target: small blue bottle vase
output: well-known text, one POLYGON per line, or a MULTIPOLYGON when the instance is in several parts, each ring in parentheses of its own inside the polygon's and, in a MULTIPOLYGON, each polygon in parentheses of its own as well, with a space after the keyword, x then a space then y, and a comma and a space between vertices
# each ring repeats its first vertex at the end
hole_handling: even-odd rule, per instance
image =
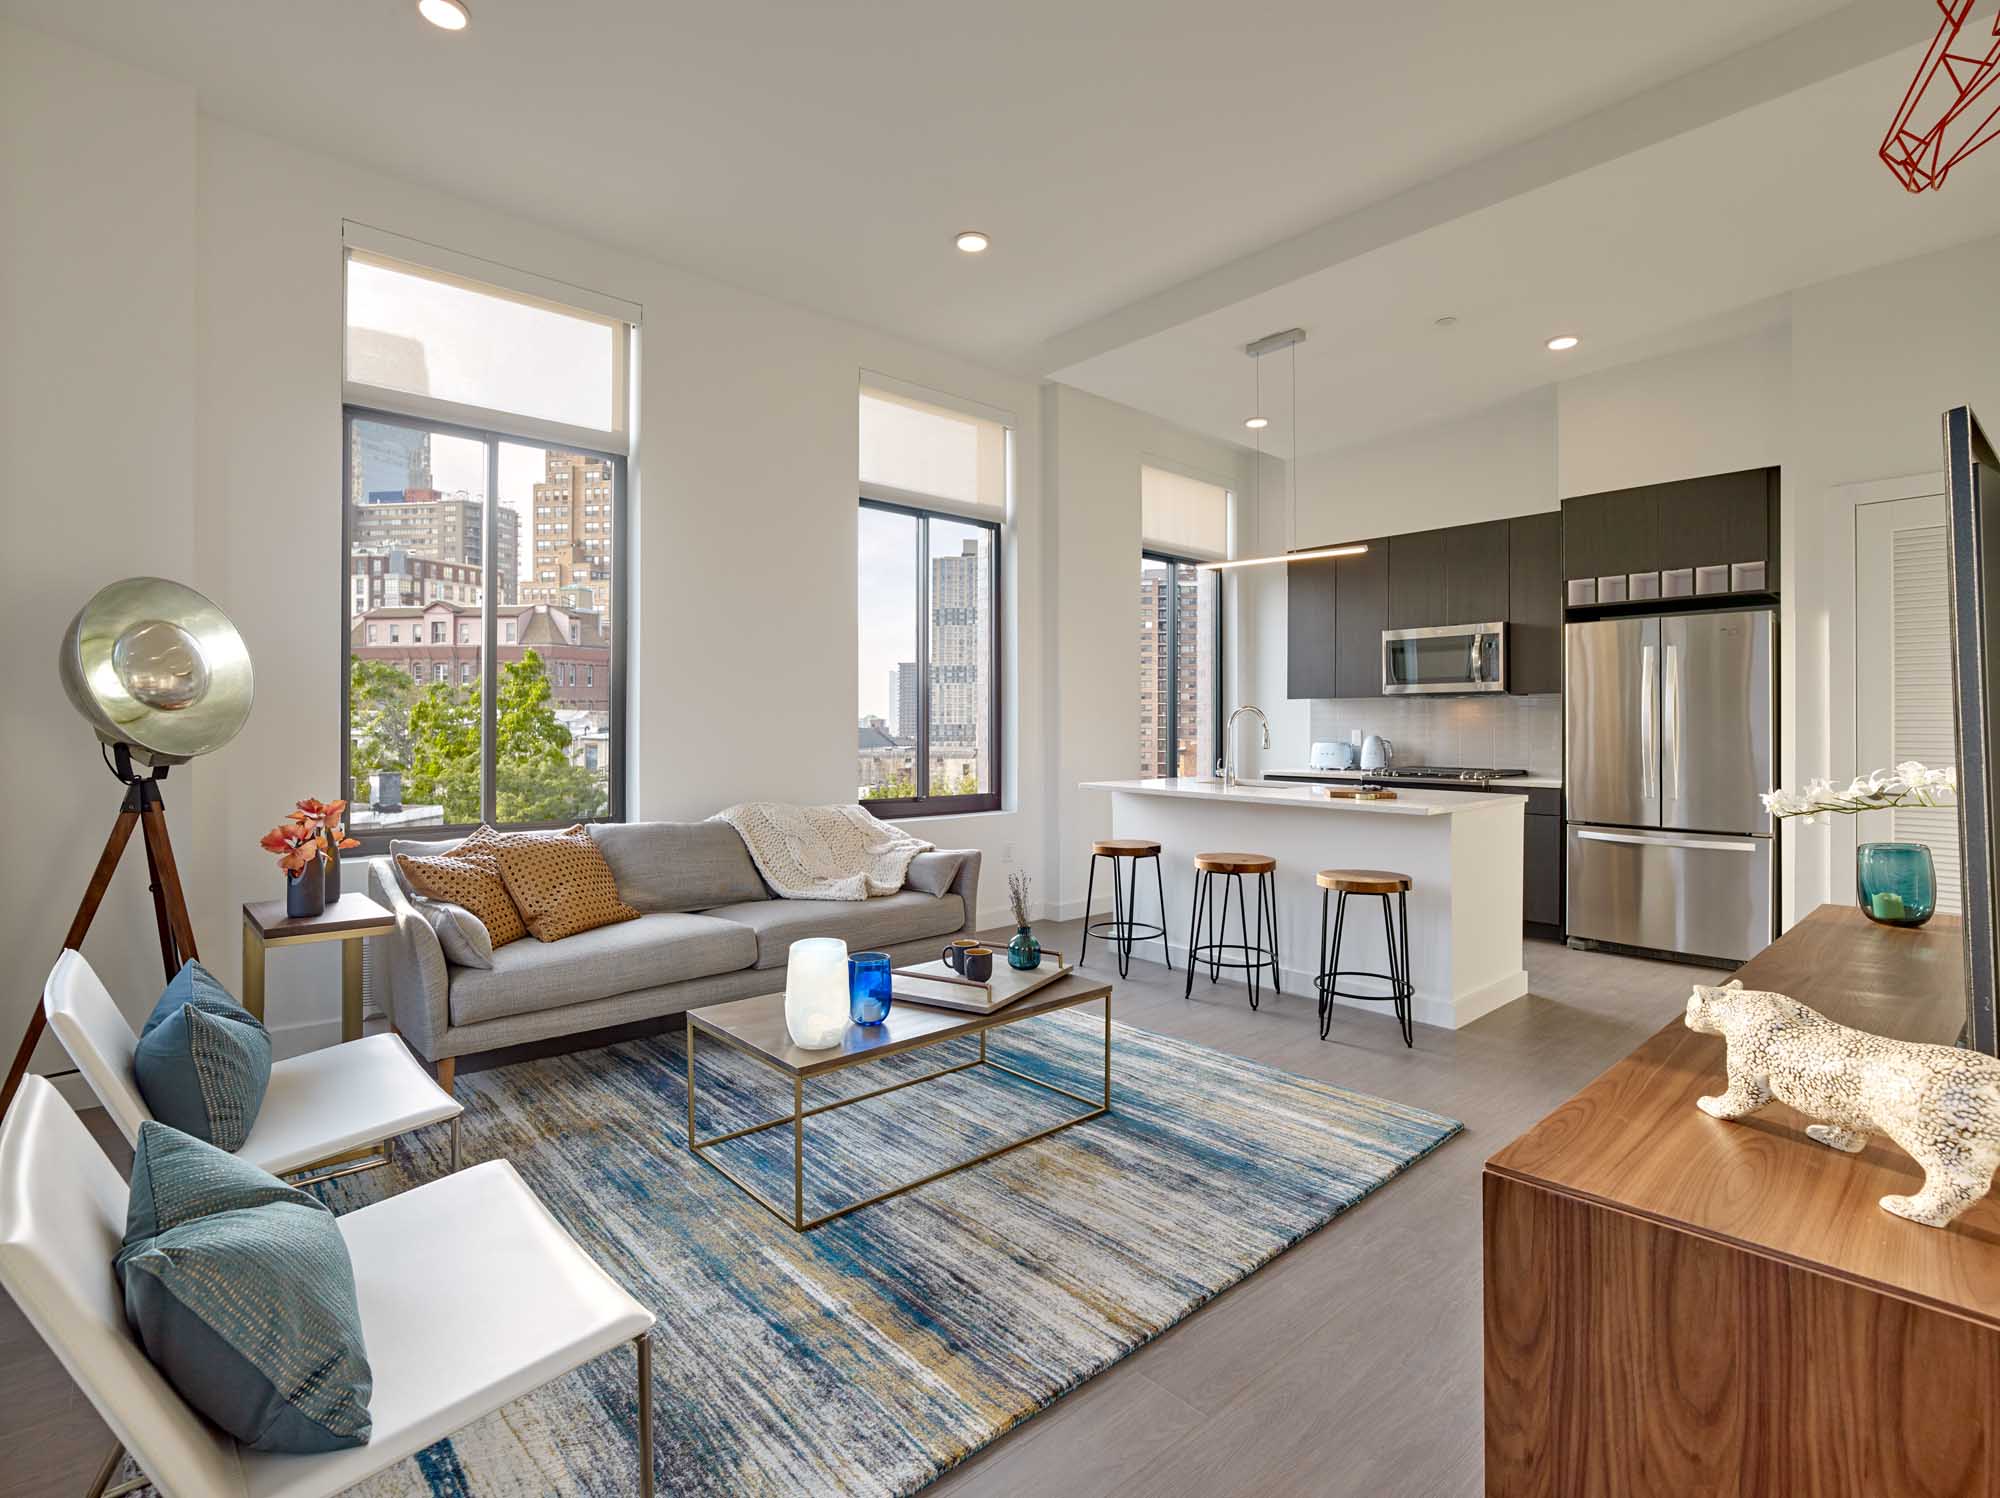
POLYGON ((849 961, 850 983, 850 1015, 853 1022, 860 1025, 877 1025, 882 1023, 890 1011, 892 1003, 891 961, 887 953, 879 952, 864 952, 850 955, 849 961))

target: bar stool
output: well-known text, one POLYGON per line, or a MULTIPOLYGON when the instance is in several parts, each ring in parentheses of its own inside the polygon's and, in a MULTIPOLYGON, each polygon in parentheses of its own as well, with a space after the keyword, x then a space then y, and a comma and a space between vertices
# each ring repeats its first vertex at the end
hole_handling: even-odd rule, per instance
POLYGON ((1195 888, 1188 946, 1188 969, 1184 998, 1190 997, 1197 963, 1207 962, 1211 983, 1217 982, 1223 969, 1245 971, 1248 1001, 1253 1011, 1259 1006, 1261 969, 1269 966, 1273 989, 1282 993, 1278 960, 1275 888, 1276 859, 1256 853, 1216 852, 1195 855, 1195 888), (1250 939, 1247 928, 1247 903, 1241 878, 1248 873, 1257 879, 1256 941, 1250 939), (1227 916, 1232 883, 1237 897, 1239 942, 1227 943, 1227 916), (1219 942, 1211 884, 1218 875, 1224 880, 1219 942), (1206 943, 1201 941, 1203 912, 1207 913, 1206 943), (1226 957, 1225 952, 1242 954, 1235 961, 1226 957))
POLYGON ((1393 871, 1354 869, 1328 869, 1315 876, 1322 893, 1319 971, 1315 981, 1319 1005, 1320 1039, 1327 1040, 1335 998, 1391 1003, 1406 1047, 1413 1047, 1413 1024, 1409 1007, 1414 990, 1411 980, 1406 896, 1413 883, 1409 876, 1393 871), (1382 902, 1386 946, 1390 970, 1386 973, 1339 968, 1339 956, 1349 895, 1378 896, 1382 902), (1361 993, 1339 987, 1341 978, 1364 978, 1388 984, 1388 993, 1361 993), (1330 952, 1327 943, 1328 893, 1337 894, 1330 952), (1392 895, 1397 903, 1394 919, 1391 908, 1392 895))
POLYGON ((1141 839, 1111 839, 1093 842, 1087 887, 1084 930, 1078 962, 1080 967, 1087 955, 1089 937, 1093 934, 1113 940, 1121 978, 1128 976, 1133 944, 1137 940, 1161 939, 1167 967, 1171 969, 1171 954, 1164 923, 1164 887, 1159 862, 1161 849, 1159 843, 1141 839), (1158 924, 1135 922, 1138 861, 1151 858, 1155 865, 1160 918, 1158 924), (1114 910, 1112 920, 1093 922, 1089 919, 1098 859, 1110 859, 1114 910), (1129 890, 1121 889, 1118 874, 1120 860, 1130 860, 1129 890))

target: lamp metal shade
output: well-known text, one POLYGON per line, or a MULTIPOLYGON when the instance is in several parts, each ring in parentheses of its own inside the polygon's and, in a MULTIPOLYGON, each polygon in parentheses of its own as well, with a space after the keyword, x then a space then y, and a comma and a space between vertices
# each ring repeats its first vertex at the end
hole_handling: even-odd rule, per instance
POLYGON ((111 584, 92 597, 69 623, 60 648, 59 669, 67 696, 105 744, 128 746, 134 760, 156 766, 177 764, 222 747, 240 731, 253 703, 253 674, 248 651, 235 627, 217 605, 195 590, 164 578, 134 577, 111 584))

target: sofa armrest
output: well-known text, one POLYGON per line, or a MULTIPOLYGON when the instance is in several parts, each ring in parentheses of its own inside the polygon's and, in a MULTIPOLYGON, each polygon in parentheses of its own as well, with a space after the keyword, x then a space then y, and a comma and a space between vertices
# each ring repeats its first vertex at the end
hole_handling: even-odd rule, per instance
POLYGON ((965 920, 964 931, 975 931, 979 924, 978 889, 983 855, 980 850, 972 849, 963 851, 963 862, 947 892, 959 894, 964 904, 965 920))
POLYGON ((383 995, 383 1006, 395 1028, 418 1055, 433 1062, 449 1054, 442 1048, 449 1025, 449 972, 438 938, 427 920, 408 900, 392 873, 379 860, 369 866, 370 895, 390 909, 396 918, 395 931, 364 945, 364 968, 370 992, 383 995))

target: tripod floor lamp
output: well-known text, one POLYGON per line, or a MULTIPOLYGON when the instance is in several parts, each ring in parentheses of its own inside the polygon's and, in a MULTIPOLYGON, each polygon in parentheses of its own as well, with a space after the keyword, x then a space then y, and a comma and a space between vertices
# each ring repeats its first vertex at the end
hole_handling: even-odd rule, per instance
MULTIPOLYGON (((141 576, 111 584, 97 593, 70 622, 60 648, 59 667, 66 694, 97 735, 106 765, 125 788, 116 818, 63 943, 65 949, 80 948, 135 829, 142 833, 164 972, 169 979, 198 952, 170 841, 160 785, 171 767, 222 747, 238 733, 252 706, 253 676, 248 652, 234 626, 213 602, 184 584, 141 576)), ((0 1113, 12 1102, 46 1024, 38 1003, 0 1092, 0 1113)))

